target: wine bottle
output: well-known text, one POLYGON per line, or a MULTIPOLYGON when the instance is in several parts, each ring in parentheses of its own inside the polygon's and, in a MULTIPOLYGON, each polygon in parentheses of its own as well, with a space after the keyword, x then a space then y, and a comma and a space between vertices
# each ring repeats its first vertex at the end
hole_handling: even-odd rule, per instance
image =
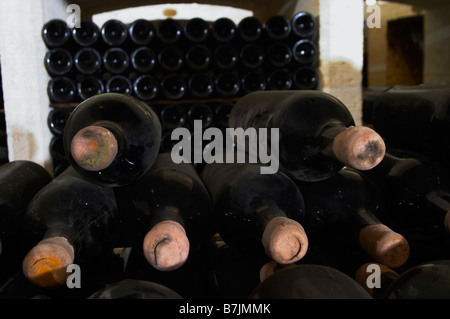
POLYGON ((235 96, 239 93, 240 89, 240 81, 238 76, 233 72, 225 72, 218 74, 215 79, 215 89, 217 93, 221 96, 226 97, 231 97, 235 96))
POLYGON ((68 78, 63 76, 64 77, 55 77, 50 79, 47 86, 47 93, 49 98, 51 102, 60 103, 71 102, 75 100, 76 96, 76 87, 73 81, 68 78))
POLYGON ((319 81, 319 77, 317 72, 316 69, 309 66, 302 66, 295 70, 295 71, 293 75, 293 83, 296 89, 303 90, 313 90, 317 89, 319 81))
POLYGON ((223 18, 216 19, 213 23, 211 27, 211 31, 214 38, 217 42, 221 43, 228 42, 232 41, 235 37, 237 33, 237 27, 233 20, 230 19, 225 17, 221 17, 223 18))
POLYGON ((77 86, 77 90, 79 98, 83 101, 93 96, 104 93, 105 91, 105 87, 102 81, 99 77, 93 76, 88 76, 78 81, 77 86))
POLYGON ((154 69, 156 65, 156 56, 155 52, 151 48, 143 46, 144 47, 138 47, 137 49, 133 50, 130 56, 131 65, 138 73, 143 74, 148 73, 154 69))
POLYGON ((117 205, 112 188, 92 183, 81 177, 73 168, 69 167, 63 173, 56 177, 33 197, 24 214, 24 227, 31 236, 34 244, 23 259, 23 273, 30 281, 39 286, 51 288, 55 288, 65 283, 68 276, 67 267, 75 262, 92 267, 101 260, 101 256, 111 255, 113 246, 117 241, 118 227, 119 223, 117 205))
POLYGON ((317 22, 315 18, 312 14, 308 12, 303 11, 294 15, 291 20, 291 24, 293 33, 298 37, 303 38, 312 38, 316 35, 317 31, 317 22))
POLYGON ((305 211, 302 195, 292 180, 280 172, 273 174, 260 174, 260 165, 248 163, 211 163, 205 165, 202 174, 203 181, 211 195, 214 215, 220 236, 228 245, 237 247, 243 251, 251 252, 263 247, 267 256, 281 264, 293 263, 299 260, 305 255, 308 245, 308 238, 301 224, 305 211))
POLYGON ((142 176, 151 166, 155 160, 159 149, 161 134, 161 126, 157 116, 151 108, 142 102, 132 97, 114 93, 105 93, 89 98, 78 105, 71 114, 66 124, 64 135, 64 143, 67 156, 70 162, 81 175, 89 180, 110 185, 124 185, 142 176))
POLYGON ((196 103, 191 105, 190 105, 187 112, 188 126, 192 129, 194 129, 194 121, 197 120, 201 120, 202 122, 202 129, 205 129, 209 127, 213 124, 214 115, 212 110, 210 106, 208 104, 204 103, 196 103))
POLYGON ((147 74, 146 74, 139 76, 133 83, 133 91, 135 96, 139 99, 144 101, 148 101, 154 99, 157 95, 159 91, 158 83, 156 79, 152 76, 147 74))
POLYGON ((189 78, 187 83, 188 91, 193 97, 198 98, 205 98, 209 97, 213 94, 214 88, 214 83, 212 77, 207 73, 195 73, 189 78))
POLYGON ((17 248, 23 231, 22 226, 22 222, 23 214, 28 204, 37 193, 46 185, 51 182, 52 178, 48 171, 42 166, 32 161, 26 160, 14 160, 0 166, 0 200, 1 204, 0 217, 0 255, 11 257, 12 255, 16 256, 20 253, 17 248))
POLYGON ((103 40, 108 46, 112 47, 116 47, 120 46, 124 44, 128 38, 128 29, 126 25, 122 21, 115 19, 110 19, 103 24, 101 28, 101 35, 103 40))
POLYGON ((126 77, 122 75, 115 75, 108 79, 105 86, 105 91, 108 93, 112 93, 121 94, 125 95, 130 96, 133 91, 133 85, 131 81, 126 77))
POLYGON ((438 85, 427 85, 395 86, 383 93, 377 100, 373 108, 373 126, 383 137, 388 145, 400 148, 436 158, 448 158, 448 154, 450 150, 447 144, 442 142, 450 137, 449 123, 450 119, 448 109, 450 98, 450 85, 446 84, 440 84, 438 85))
POLYGON ((100 29, 93 21, 87 20, 81 20, 79 28, 72 28, 72 36, 74 40, 79 46, 84 47, 92 47, 98 48, 101 36, 100 29))
POLYGON ((137 19, 131 23, 128 29, 128 33, 131 40, 135 45, 142 46, 148 46, 156 36, 156 30, 155 26, 152 21, 144 19, 137 19))
MULTIPOLYGON (((410 251, 409 244, 403 235, 393 230, 379 220, 377 216, 382 207, 382 197, 379 191, 371 181, 356 170, 345 167, 334 176, 322 181, 304 184, 299 186, 300 190, 304 196, 306 209, 306 216, 305 227, 312 238, 321 238, 333 251, 335 237, 339 237, 342 242, 356 243, 376 262, 383 263, 389 267, 396 268, 400 267, 408 260, 410 251)), ((351 248, 344 245, 338 245, 343 256, 351 248)))
POLYGON ((160 87, 162 96, 170 100, 178 100, 182 98, 186 93, 187 89, 187 85, 185 79, 180 75, 174 73, 164 76, 160 83, 160 87))
POLYGON ((188 67, 195 71, 205 70, 209 66, 212 59, 212 55, 211 51, 207 46, 203 45, 194 45, 189 48, 186 53, 185 59, 188 67))
POLYGON ((184 59, 185 59, 183 51, 179 47, 173 46, 167 46, 160 51, 158 55, 158 60, 159 64, 165 73, 170 73, 174 72, 179 71, 184 64, 185 63, 184 59))
POLYGON ((306 39, 302 39, 295 43, 292 49, 293 56, 296 62, 297 61, 299 64, 304 65, 314 65, 317 60, 318 56, 318 52, 317 47, 313 41, 306 39))
POLYGON ((117 47, 113 47, 106 50, 102 57, 103 65, 106 71, 115 74, 122 74, 129 68, 130 64, 130 59, 128 53, 124 49, 117 47))
POLYGON ((375 299, 446 299, 450 298, 450 261, 446 260, 434 260, 416 265, 400 273, 400 274, 386 266, 382 264, 363 264, 358 270, 355 277, 362 287, 375 299), (380 270, 379 287, 368 287, 368 281, 373 286, 373 279, 369 277, 377 266, 380 270))
POLYGON ((204 19, 197 17, 188 20, 185 25, 184 30, 183 28, 185 38, 191 42, 192 43, 196 43, 205 42, 208 38, 210 34, 210 26, 204 19))
POLYGON ((450 181, 448 177, 448 170, 442 163, 423 156, 406 156, 402 157, 396 156, 388 152, 378 166, 364 172, 383 192, 386 203, 390 209, 383 217, 387 217, 393 223, 406 230, 425 227, 431 227, 436 233, 436 227, 450 233, 450 181))
POLYGON ((73 64, 73 59, 71 54, 68 50, 61 48, 55 48, 48 51, 45 56, 44 61, 44 65, 48 74, 54 77, 59 76, 63 76, 67 74, 72 70, 73 64))
POLYGON ((271 44, 270 44, 268 48, 267 49, 267 59, 271 66, 275 68, 281 68, 286 66, 291 62, 292 58, 292 51, 288 45, 282 42, 275 42, 271 44))
MULTIPOLYGON (((355 126, 352 115, 343 103, 330 94, 313 90, 285 91, 264 91, 252 92, 239 99, 234 106, 229 119, 229 126, 233 128, 241 127, 245 130, 250 127, 259 128, 279 128, 279 156, 280 169, 295 179, 306 181, 317 181, 326 179, 334 175, 345 165, 359 169, 366 170, 375 167, 382 159, 385 152, 385 146, 381 137, 372 129, 362 126, 355 126)), ((269 136, 268 146, 273 143, 269 136)))
POLYGON ((314 264, 301 264, 277 271, 259 284, 250 295, 248 299, 372 299, 370 295, 365 291, 357 281, 344 273, 334 268, 322 265, 314 264))
POLYGON ((246 94, 255 91, 261 91, 266 89, 266 79, 263 73, 264 72, 256 71, 258 70, 254 70, 247 73, 242 77, 241 82, 242 91, 246 94))
POLYGON ((253 42, 257 41, 262 37, 263 33, 263 26, 261 21, 257 17, 251 16, 249 16, 244 18, 238 23, 237 28, 240 39, 244 41, 245 42, 253 42))
POLYGON ((161 111, 160 115, 161 123, 164 129, 169 129, 170 130, 174 129, 178 127, 184 126, 187 120, 187 114, 186 109, 183 105, 177 104, 170 104, 164 106, 161 111))
POLYGON ((128 185, 127 194, 133 208, 145 235, 141 239, 139 246, 143 248, 144 255, 148 262, 155 268, 162 271, 171 271, 181 267, 186 261, 191 251, 199 251, 202 244, 210 234, 210 218, 211 202, 208 192, 192 164, 188 163, 174 163, 171 157, 171 153, 160 153, 151 169, 140 179, 128 185), (171 196, 175 192, 178 196, 171 196))
POLYGON ((291 25, 290 21, 288 19, 281 15, 274 15, 267 20, 265 24, 265 30, 267 35, 269 39, 277 41, 287 39, 291 33, 292 28, 291 25))
POLYGON ((160 21, 156 29, 157 33, 157 38, 164 44, 173 44, 177 42, 182 38, 183 34, 183 28, 180 23, 176 20, 172 18, 167 18, 167 19, 160 21))
POLYGON ((235 46, 234 46, 226 44, 224 45, 220 45, 216 47, 213 54, 214 62, 215 66, 219 68, 220 69, 226 70, 230 70, 234 68, 236 66, 239 59, 239 53, 235 46))
POLYGON ((155 282, 132 279, 124 279, 120 281, 112 283, 90 295, 87 299, 184 299, 178 293, 167 287, 155 282))
POLYGON ((64 131, 65 126, 68 119, 72 110, 72 108, 52 108, 47 117, 47 124, 50 131, 54 136, 62 136, 64 131))
POLYGON ((65 21, 58 19, 52 19, 45 23, 41 31, 41 35, 44 42, 48 48, 52 48, 61 47, 67 46, 70 42, 71 38, 71 33, 65 21))
POLYGON ((249 43, 242 48, 240 52, 240 60, 242 64, 245 68, 256 69, 262 66, 264 62, 265 58, 265 52, 261 45, 254 43, 249 43))
POLYGON ((285 69, 274 69, 268 76, 267 78, 268 88, 273 91, 283 90, 287 90, 291 89, 292 85, 292 75, 285 69))
POLYGON ((79 50, 75 53, 74 58, 74 64, 79 73, 86 75, 93 75, 99 73, 101 69, 102 63, 102 57, 98 51, 90 47, 86 47, 79 50))

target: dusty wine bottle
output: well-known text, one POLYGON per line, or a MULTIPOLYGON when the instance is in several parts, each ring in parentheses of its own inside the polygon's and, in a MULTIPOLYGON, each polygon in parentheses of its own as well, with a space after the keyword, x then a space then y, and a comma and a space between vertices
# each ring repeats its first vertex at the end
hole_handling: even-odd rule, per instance
POLYGON ((112 283, 90 295, 87 299, 159 299, 157 300, 166 299, 184 299, 178 293, 169 288, 158 283, 144 280, 130 279, 124 279, 120 281, 112 283))
POLYGON ((245 130, 250 127, 257 128, 279 128, 279 140, 280 168, 294 179, 309 181, 316 181, 325 179, 334 175, 345 165, 359 169, 366 170, 375 167, 382 159, 385 152, 385 145, 383 139, 373 130, 368 127, 355 125, 352 115, 344 104, 332 95, 314 90, 284 91, 264 91, 252 92, 239 99, 234 106, 229 119, 229 126, 233 128, 241 127, 245 130))
POLYGON ((361 286, 357 281, 339 270, 327 266, 312 264, 301 264, 277 271, 260 283, 250 295, 248 299, 371 299, 371 297, 361 286))
POLYGON ((418 226, 433 225, 450 233, 450 181, 448 177, 448 169, 441 163, 425 157, 415 157, 409 156, 405 157, 401 157, 386 153, 383 159, 378 166, 368 171, 364 172, 383 192, 384 197, 389 209, 384 215, 389 217, 396 224, 405 229, 411 228, 411 226, 418 226))
MULTIPOLYGON (((349 241, 358 242, 360 247, 377 262, 382 263, 390 267, 397 268, 403 265, 408 259, 410 250, 408 242, 404 236, 391 229, 380 221, 377 216, 377 212, 382 209, 382 198, 379 191, 371 181, 356 170, 345 167, 334 176, 322 181, 305 184, 299 186, 305 200, 306 212, 305 229, 316 237, 331 235, 329 241, 333 241, 333 233, 342 238, 349 235, 349 241), (331 233, 328 228, 333 228, 331 233)), ((344 245, 341 250, 346 250, 344 245)), ((333 242, 328 243, 333 246, 333 242)))
POLYGON ((236 47, 231 45, 226 44, 224 45, 220 45, 215 49, 213 54, 215 66, 219 68, 220 69, 229 70, 234 68, 237 64, 239 57, 239 53, 236 47))
POLYGON ((37 193, 46 185, 51 182, 52 178, 48 171, 42 166, 32 161, 26 160, 14 160, 0 166, 0 254, 9 253, 20 253, 16 251, 17 244, 14 243, 21 238, 22 230, 22 220, 23 214, 28 204, 37 193))
POLYGON ((89 180, 112 185, 123 185, 130 182, 143 175, 151 166, 155 160, 159 149, 161 134, 161 126, 157 116, 151 108, 142 102, 132 97, 113 93, 104 93, 85 100, 76 107, 68 119, 64 133, 64 143, 67 156, 70 162, 81 175, 89 180))
POLYGON ((188 163, 173 163, 170 153, 160 153, 151 169, 139 180, 128 185, 128 195, 137 215, 145 236, 141 240, 144 255, 148 262, 155 268, 162 271, 169 271, 179 268, 186 262, 191 250, 197 251, 202 243, 209 235, 211 202, 208 192, 192 164, 188 163))
POLYGON ((181 69, 185 62, 184 54, 181 48, 174 46, 167 46, 160 51, 158 55, 158 60, 159 64, 163 70, 166 74, 170 73, 175 72, 181 69))
POLYGON ((400 273, 400 274, 382 264, 363 264, 358 270, 355 277, 362 287, 372 295, 374 299, 450 299, 450 261, 446 260, 434 260, 429 262, 418 264, 400 273), (375 267, 379 267, 380 273, 380 281, 378 287, 375 287, 372 279, 368 277, 374 273, 375 267), (370 288, 367 283, 370 283, 370 288))
POLYGON ((403 85, 395 86, 389 89, 380 96, 374 104, 373 109, 373 127, 381 133, 387 144, 400 148, 436 158, 448 158, 450 148, 446 143, 442 143, 443 140, 447 140, 450 136, 449 124, 450 120, 450 114, 448 110, 450 103, 450 85, 446 84, 425 85, 403 85))
POLYGON ((61 174, 55 178, 35 195, 29 204, 24 215, 24 227, 29 233, 34 244, 24 258, 22 266, 25 277, 35 284, 42 287, 55 288, 65 283, 68 276, 67 267, 76 261, 83 265, 94 265, 101 257, 112 253, 112 247, 116 243, 119 223, 117 205, 112 188, 88 182, 77 173, 73 168, 69 167, 61 174))
POLYGON ((260 165, 248 163, 213 163, 205 165, 202 174, 202 178, 211 195, 214 215, 220 235, 227 244, 240 248, 244 251, 252 252, 249 247, 259 247, 254 244, 262 245, 268 257, 282 264, 294 263, 299 260, 305 255, 308 245, 308 238, 301 224, 305 211, 302 195, 292 180, 280 172, 273 174, 260 174, 260 165))
POLYGON ((296 62, 297 61, 299 64, 304 65, 313 65, 316 61, 318 56, 318 52, 316 44, 310 40, 306 39, 302 39, 295 43, 292 49, 293 56, 296 62))
POLYGON ((247 68, 254 69, 258 68, 262 66, 265 60, 265 52, 262 46, 258 44, 254 43, 249 43, 242 48, 240 52, 240 60, 243 66, 247 68))

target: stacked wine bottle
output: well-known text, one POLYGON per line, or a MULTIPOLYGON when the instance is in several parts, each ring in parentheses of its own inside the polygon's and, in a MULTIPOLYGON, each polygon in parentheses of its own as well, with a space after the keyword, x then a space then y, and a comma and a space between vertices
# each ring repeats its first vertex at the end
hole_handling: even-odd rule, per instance
MULTIPOLYGON (((164 135, 168 136, 173 128, 183 126, 191 128, 193 120, 202 119, 204 128, 211 126, 223 128, 227 125, 229 112, 237 99, 249 92, 260 90, 283 90, 316 89, 319 81, 317 72, 318 50, 316 42, 317 24, 313 15, 301 11, 290 19, 276 15, 264 22, 252 16, 245 18, 236 25, 231 19, 221 18, 214 21, 206 21, 200 18, 185 20, 170 19, 154 21, 139 19, 127 25, 117 20, 109 20, 99 27, 91 21, 82 21, 79 28, 69 29, 65 21, 51 20, 43 26, 42 37, 48 49, 44 61, 46 69, 51 78, 48 84, 48 95, 54 109, 63 107, 70 110, 80 102, 94 95, 106 92, 130 95, 151 105, 157 113, 163 125, 164 135)), ((67 112, 58 110, 49 114, 49 124, 55 137, 50 146, 56 167, 64 167, 66 162, 59 151, 60 134, 67 112)), ((170 139, 162 144, 162 151, 166 151, 170 144, 170 139)))

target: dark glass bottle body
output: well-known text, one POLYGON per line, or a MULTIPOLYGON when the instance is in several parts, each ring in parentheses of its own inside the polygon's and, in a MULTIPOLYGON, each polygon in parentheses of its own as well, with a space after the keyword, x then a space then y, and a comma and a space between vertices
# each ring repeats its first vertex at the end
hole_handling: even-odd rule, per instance
POLYGON ((65 126, 68 119, 72 110, 72 108, 53 108, 49 113, 47 118, 47 122, 49 129, 53 135, 58 136, 62 136, 64 131, 65 126))
POLYGON ((45 56, 44 61, 44 65, 49 75, 54 76, 63 76, 67 74, 72 70, 74 62, 72 55, 68 50, 61 48, 55 48, 48 51, 45 56))
POLYGON ((96 49, 90 47, 86 47, 77 51, 74 56, 74 65, 79 73, 86 75, 93 75, 99 73, 101 69, 102 65, 102 58, 100 54, 96 49))
POLYGON ((41 31, 42 38, 44 42, 48 48, 61 47, 65 46, 69 44, 71 39, 71 33, 65 21, 57 19, 52 19, 45 23, 41 31))
POLYGON ((80 28, 72 28, 72 36, 74 40, 79 46, 84 47, 93 47, 100 48, 100 42, 101 34, 100 29, 93 21, 87 20, 82 20, 80 23, 80 28))
POLYGON ((442 143, 443 140, 448 140, 450 136, 449 124, 450 120, 448 109, 450 102, 450 86, 447 84, 439 85, 426 85, 394 86, 383 93, 375 102, 373 106, 373 127, 382 134, 386 141, 386 143, 399 148, 438 158, 447 158, 450 150, 447 143, 442 143))
POLYGON ((312 264, 301 264, 278 271, 261 282, 261 284, 253 291, 249 297, 251 299, 371 299, 370 295, 362 288, 360 284, 349 276, 336 269, 327 266, 312 264))
POLYGON ((76 99, 77 93, 76 85, 74 83, 70 78, 62 76, 63 77, 55 77, 50 79, 47 86, 47 93, 51 102, 60 103, 72 102, 76 99))
POLYGON ((16 160, 0 165, 0 254, 19 253, 15 250, 18 245, 16 241, 21 240, 22 228, 22 220, 23 214, 28 204, 39 191, 45 186, 52 181, 52 177, 46 169, 40 165, 34 162, 26 160, 16 160))
POLYGON ((75 259, 77 263, 88 265, 99 262, 101 256, 107 256, 112 253, 112 249, 118 240, 118 228, 119 224, 117 203, 112 188, 92 183, 86 180, 70 167, 55 178, 38 192, 29 203, 24 216, 24 227, 30 236, 30 242, 36 244, 43 239, 61 236, 67 239, 74 248, 75 259))
POLYGON ((112 19, 107 21, 102 25, 101 30, 101 35, 104 42, 109 46, 113 47, 120 46, 124 44, 128 38, 128 29, 126 25, 121 21, 116 19, 112 19))
POLYGON ((158 283, 149 281, 132 279, 124 279, 120 281, 113 283, 97 291, 88 297, 88 299, 182 299, 182 297, 176 292, 169 288, 158 283))
POLYGON ((153 40, 156 36, 156 29, 154 24, 152 21, 144 19, 137 19, 131 23, 128 29, 128 33, 131 40, 135 45, 142 46, 148 46, 153 40))
POLYGON ((406 240, 399 234, 395 236, 393 231, 381 222, 378 216, 384 208, 381 191, 374 185, 372 181, 356 170, 345 167, 334 176, 326 180, 310 183, 299 183, 299 188, 304 196, 306 209, 305 228, 323 251, 335 256, 335 260, 340 263, 339 270, 352 275, 363 259, 369 256, 378 262, 383 263, 391 267, 397 268, 405 264, 409 256, 409 246, 406 240), (380 231, 376 229, 380 229, 385 233, 391 233, 393 237, 386 237, 382 252, 375 248, 378 242, 384 241, 383 237, 376 235, 380 231), (339 244, 335 241, 339 237, 339 244))
POLYGON ((291 24, 289 20, 283 16, 279 15, 276 15, 271 17, 265 22, 265 26, 266 33, 269 39, 276 40, 282 40, 288 38, 290 34, 292 29, 291 24))
POLYGON ((83 102, 73 111, 66 124, 64 135, 64 141, 66 153, 70 162, 82 176, 94 181, 111 185, 119 185, 128 183, 143 175, 151 166, 155 160, 158 152, 161 136, 161 126, 157 116, 152 109, 135 98, 113 93, 105 93, 93 97, 83 102), (119 144, 117 155, 109 166, 99 171, 89 171, 77 165, 72 156, 71 147, 72 139, 79 130, 91 125, 96 125, 108 129, 114 134, 119 144))
MULTIPOLYGON (((352 116, 344 104, 330 95, 314 91, 261 91, 247 94, 234 105, 229 119, 229 127, 241 127, 245 129, 251 127, 257 128, 268 127, 279 128, 280 168, 295 179, 307 181, 317 181, 326 179, 336 174, 344 165, 338 161, 335 157, 326 155, 324 148, 331 140, 322 134, 324 129, 336 127, 341 129, 355 124, 352 116), (271 121, 267 122, 268 117, 271 121)), ((268 145, 271 145, 270 139, 268 145)))
POLYGON ((308 12, 303 11, 298 13, 292 17, 291 22, 292 31, 297 37, 304 38, 312 38, 316 35, 318 26, 317 27, 317 22, 315 18, 312 14, 308 12))
POLYGON ((193 165, 189 163, 174 163, 171 157, 171 152, 159 154, 154 164, 146 174, 137 181, 129 184, 127 188, 127 199, 131 203, 134 217, 138 224, 133 230, 140 230, 142 236, 135 245, 141 250, 142 242, 146 233, 151 230, 153 226, 163 221, 174 221, 178 223, 185 229, 187 237, 190 243, 190 253, 199 251, 200 247, 211 234, 212 230, 210 221, 211 201, 208 192, 193 165))
POLYGON ((132 94, 133 90, 133 84, 129 79, 129 78, 123 75, 115 75, 111 77, 110 77, 106 83, 105 86, 105 92, 108 93, 122 94, 123 95, 129 96, 132 94))
POLYGON ((95 95, 101 94, 105 92, 105 87, 102 80, 98 77, 94 76, 87 76, 79 81, 77 84, 77 90, 79 98, 83 101, 95 95))
POLYGON ((253 251, 258 252, 261 247, 261 238, 268 223, 275 217, 288 217, 301 223, 304 217, 305 209, 303 197, 293 181, 281 172, 273 174, 261 174, 260 165, 247 163, 213 163, 205 165, 202 174, 202 178, 211 195, 213 206, 213 212, 219 234, 226 243, 243 251, 253 251))
POLYGON ((203 42, 207 40, 210 34, 210 27, 208 23, 203 19, 198 17, 194 18, 192 18, 187 21, 185 26, 183 30, 184 30, 184 35, 186 39, 193 43, 198 43, 203 42))

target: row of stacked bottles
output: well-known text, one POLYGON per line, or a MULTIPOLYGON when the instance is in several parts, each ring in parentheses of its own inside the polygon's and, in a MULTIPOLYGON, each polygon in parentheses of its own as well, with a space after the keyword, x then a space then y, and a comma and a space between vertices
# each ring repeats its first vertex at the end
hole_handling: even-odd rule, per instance
MULTIPOLYGON (((63 147, 71 165, 54 178, 40 166, 26 161, 13 162, 2 166, 2 186, 7 208, 2 228, 2 265, 5 269, 0 292, 4 298, 215 298, 221 299, 316 298, 450 298, 449 238, 448 165, 442 165, 449 159, 408 153, 408 157, 393 153, 394 148, 373 128, 356 125, 347 107, 333 96, 320 90, 251 92, 237 101, 230 114, 229 127, 279 129, 279 171, 262 175, 262 152, 257 162, 223 161, 232 149, 239 155, 239 145, 215 156, 213 161, 199 167, 187 162, 176 163, 177 154, 160 153, 161 124, 155 111, 146 104, 130 96, 111 93, 94 96, 78 105, 69 116, 63 135, 63 147), (67 269, 72 263, 80 267, 82 280, 80 288, 69 288, 73 279, 67 269), (377 287, 371 284, 373 267, 378 267, 381 285, 377 287)), ((441 113, 441 105, 431 103, 422 87, 414 91, 441 113)), ((439 87, 433 95, 448 96, 448 87, 439 87)))
POLYGON ((202 119, 202 130, 209 127, 226 128, 229 112, 237 99, 249 92, 263 90, 284 90, 317 89, 319 79, 317 71, 318 57, 317 34, 317 21, 309 12, 299 12, 290 19, 277 15, 263 21, 253 16, 246 17, 238 23, 225 17, 210 22, 197 17, 186 20, 169 19, 155 20, 137 19, 128 25, 116 19, 106 21, 101 27, 89 20, 81 21, 80 28, 69 29, 65 20, 51 20, 43 26, 42 37, 47 47, 44 64, 50 78, 47 91, 52 107, 48 120, 51 131, 55 137, 50 145, 56 175, 67 166, 67 161, 61 151, 61 132, 65 121, 75 105, 91 96, 103 93, 117 93, 134 96, 152 106, 159 116, 163 129, 162 152, 170 151, 173 146, 169 137, 174 128, 185 127, 193 131, 193 120, 202 119))

